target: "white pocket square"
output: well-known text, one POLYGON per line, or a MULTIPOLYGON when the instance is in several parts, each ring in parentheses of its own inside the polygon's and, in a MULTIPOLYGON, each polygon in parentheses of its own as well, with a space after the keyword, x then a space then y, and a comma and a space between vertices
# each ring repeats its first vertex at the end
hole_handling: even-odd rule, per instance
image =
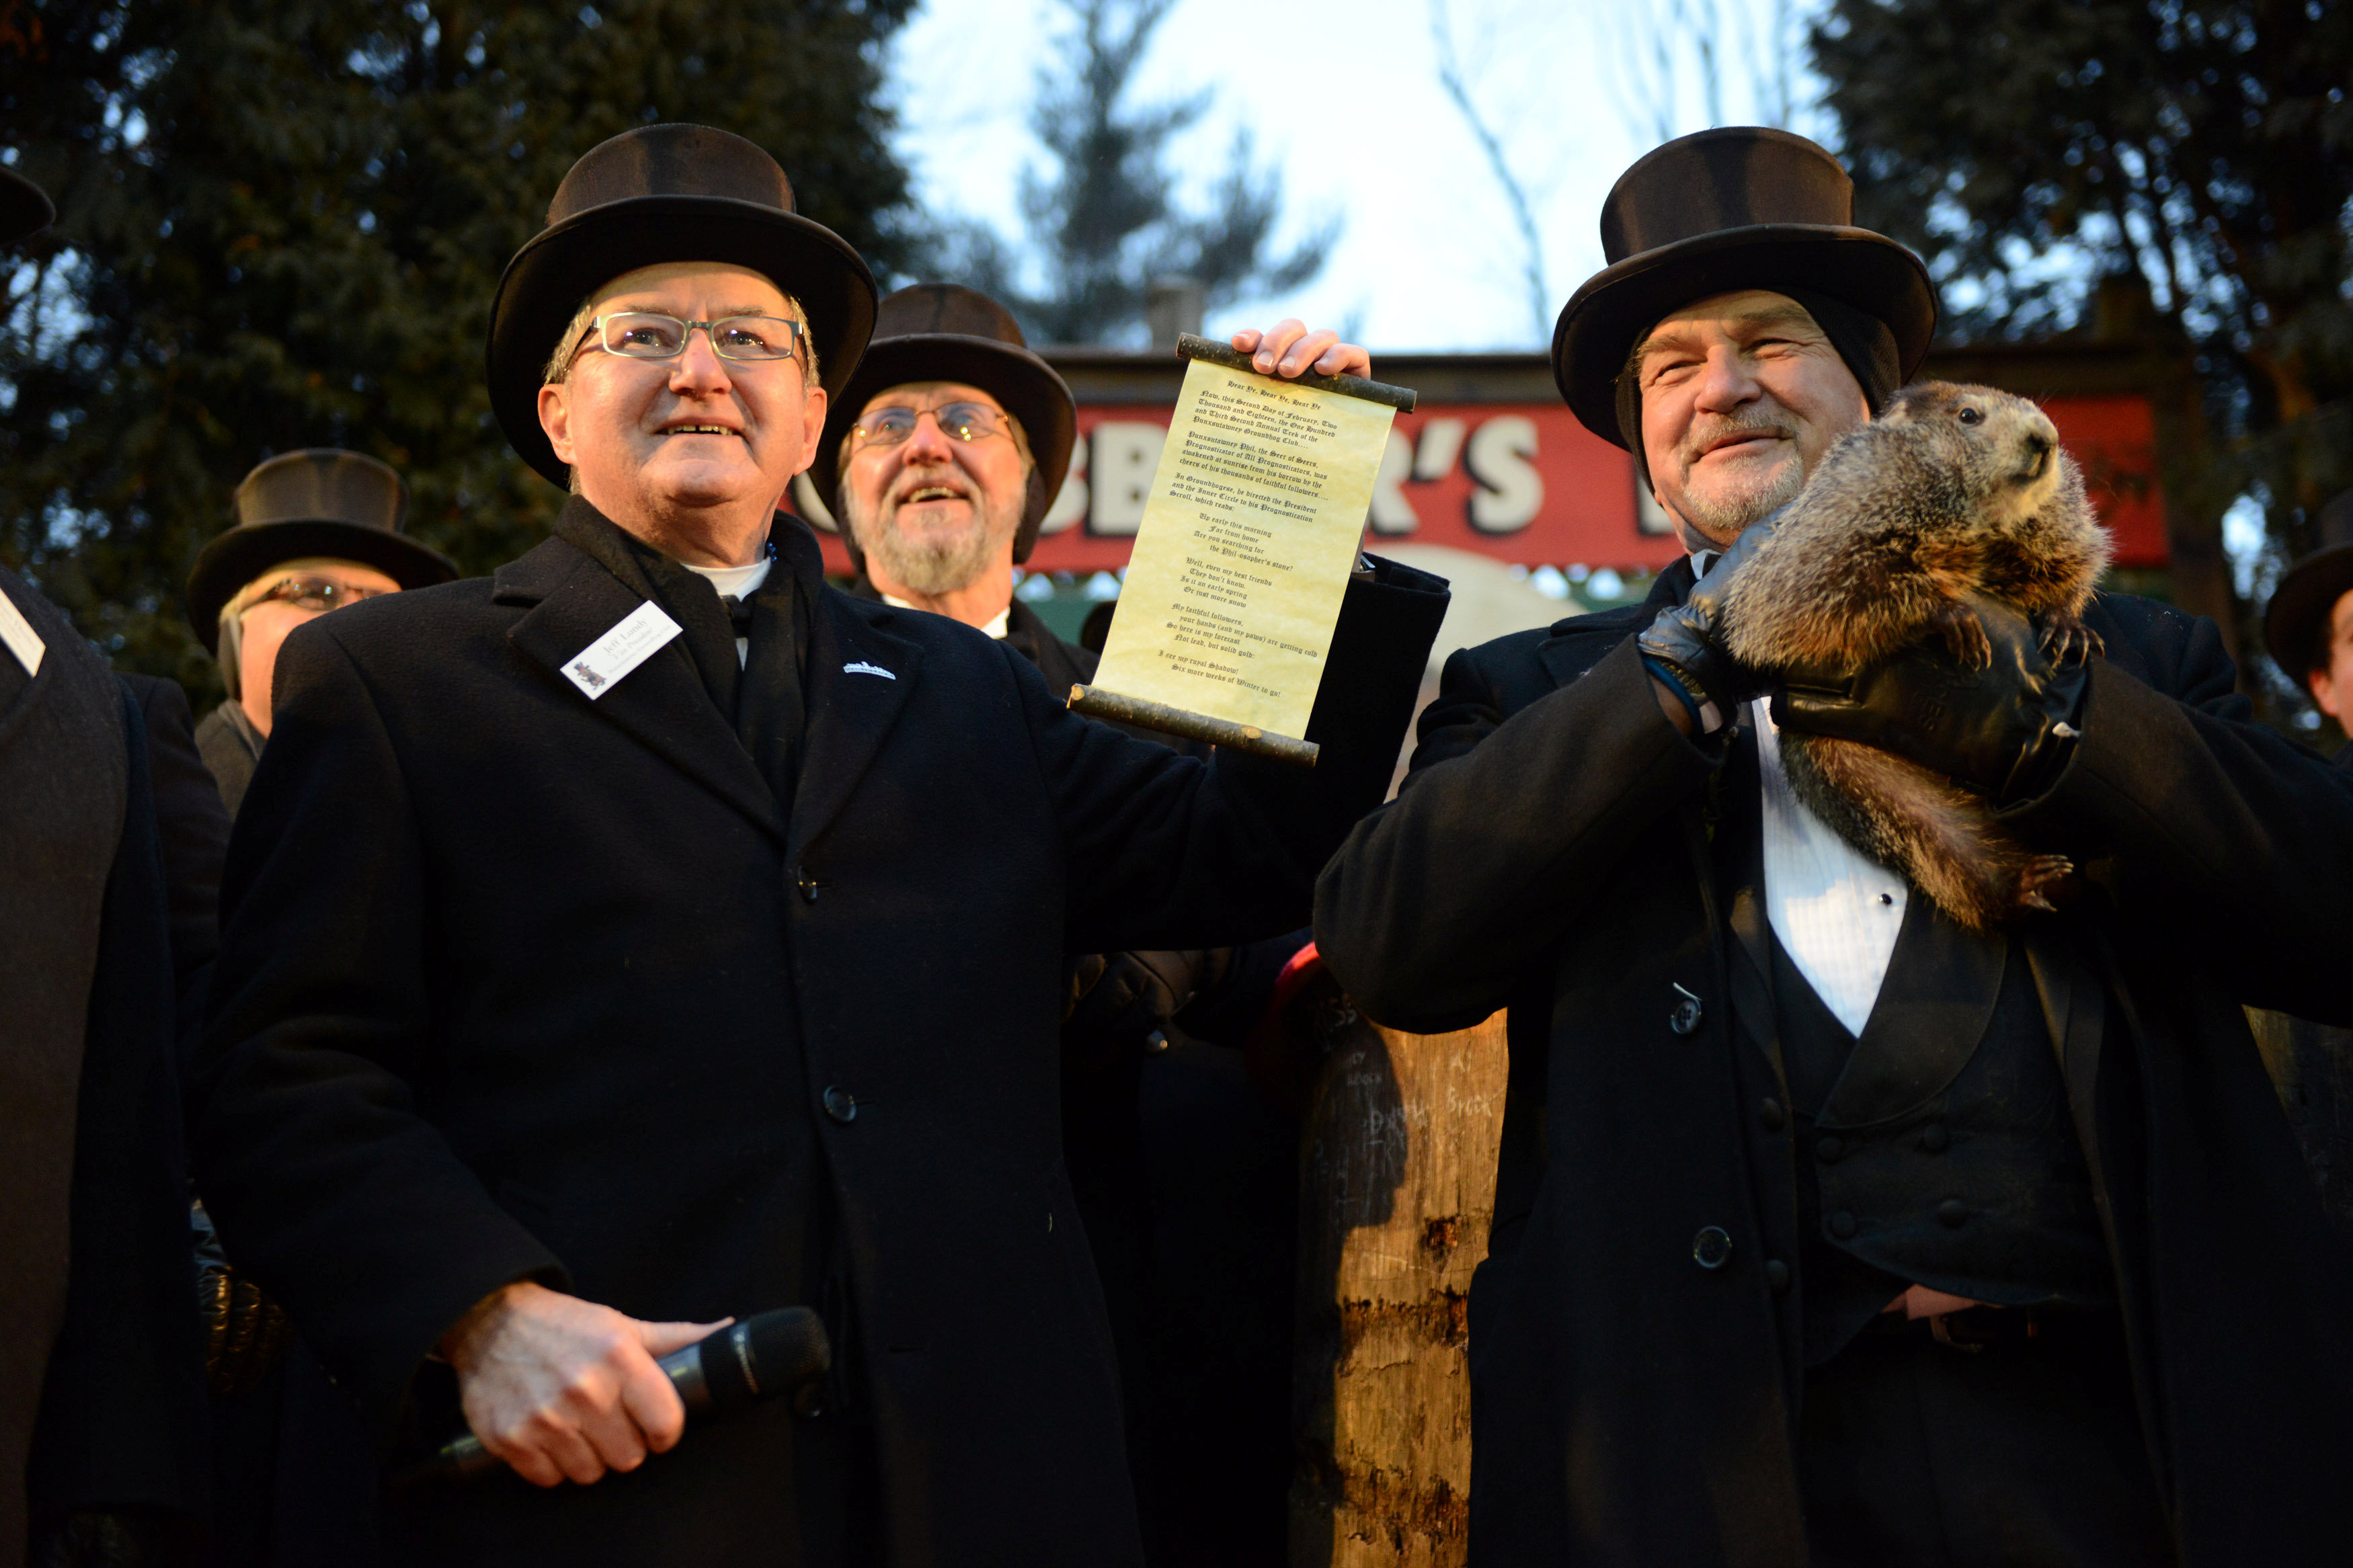
POLYGON ((866 661, 853 661, 843 666, 843 672, 871 675, 892 680, 896 679, 895 674, 886 668, 866 661))

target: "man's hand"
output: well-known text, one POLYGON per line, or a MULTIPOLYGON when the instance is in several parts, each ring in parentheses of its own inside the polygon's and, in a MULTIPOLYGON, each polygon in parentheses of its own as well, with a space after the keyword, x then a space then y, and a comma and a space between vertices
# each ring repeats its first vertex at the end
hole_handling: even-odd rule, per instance
POLYGON ((486 1297, 444 1336, 438 1349, 458 1373, 465 1418, 484 1447, 536 1486, 596 1482, 608 1470, 633 1471, 649 1452, 666 1452, 682 1435, 685 1410, 655 1358, 696 1342, 728 1323, 647 1322, 531 1282, 520 1282, 486 1297))
POLYGON ((1299 320, 1288 317, 1266 332, 1248 328, 1234 334, 1230 340, 1233 349, 1254 356, 1254 368, 1261 374, 1293 378, 1311 369, 1321 375, 1349 374, 1367 378, 1372 371, 1369 352, 1356 344, 1341 342, 1336 333, 1327 330, 1310 332, 1299 320))
POLYGON ((1733 710, 1763 689, 1758 676, 1733 657, 1724 643, 1725 606, 1735 576, 1763 543, 1779 516, 1777 512, 1749 524, 1696 583, 1682 605, 1664 608, 1636 639, 1665 713, 1687 737, 1713 731, 1733 718, 1733 710))
POLYGON ((1998 805, 2033 797, 2053 784, 2079 733, 2075 724, 2088 677, 2085 663, 2056 662, 2042 650, 2043 637, 2024 615, 2000 601, 1974 596, 1968 602, 1989 643, 1990 664, 1957 659, 1942 637, 1931 637, 1849 680, 1789 672, 1771 708, 1776 723, 1789 730, 1857 741, 1899 755, 1978 790, 1998 805))
POLYGON ((1215 951, 1167 951, 1092 955, 1075 961, 1070 969, 1063 1039, 1082 1049, 1132 1047, 1164 1028, 1200 991, 1203 976, 1225 953, 1215 951))

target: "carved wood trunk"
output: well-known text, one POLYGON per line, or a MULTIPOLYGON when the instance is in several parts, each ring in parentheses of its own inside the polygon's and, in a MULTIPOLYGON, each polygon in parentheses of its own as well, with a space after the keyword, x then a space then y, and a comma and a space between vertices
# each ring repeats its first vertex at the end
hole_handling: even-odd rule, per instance
POLYGON ((1486 1252, 1507 1073, 1504 1016, 1499 1013, 1474 1028, 1441 1036, 1409 1036, 1357 1021, 1342 1034, 1318 1080, 1303 1124, 1294 1422, 1299 1455, 1292 1489, 1292 1568, 1455 1568, 1465 1561, 1470 1448, 1466 1305, 1472 1271, 1486 1252))

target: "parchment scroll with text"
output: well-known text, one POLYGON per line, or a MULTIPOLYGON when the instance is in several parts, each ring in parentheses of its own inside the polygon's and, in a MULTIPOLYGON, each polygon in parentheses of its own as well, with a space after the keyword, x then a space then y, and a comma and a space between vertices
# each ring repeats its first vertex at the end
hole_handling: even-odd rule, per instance
POLYGON ((1351 378, 1282 381, 1219 361, 1249 363, 1235 351, 1188 337, 1181 346, 1191 359, 1142 520, 1110 637, 1092 686, 1073 689, 1073 709, 1312 763, 1315 749, 1303 742, 1396 409, 1412 405, 1411 393, 1351 378))

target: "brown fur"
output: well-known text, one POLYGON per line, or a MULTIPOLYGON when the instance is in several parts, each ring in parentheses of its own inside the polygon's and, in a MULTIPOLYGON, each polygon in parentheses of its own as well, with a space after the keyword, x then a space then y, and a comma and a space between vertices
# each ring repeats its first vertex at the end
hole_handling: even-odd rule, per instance
MULTIPOLYGON (((2068 661, 2088 658, 2099 644, 2079 617, 2108 558, 2108 542, 2086 502, 2079 469, 2061 448, 2051 421, 2031 402, 1989 388, 1928 382, 1898 392, 1881 418, 1839 439, 1734 584, 1725 610, 1731 651, 1757 668, 1852 675, 1929 636, 1942 639, 1958 659, 1983 668, 1992 658, 1982 626, 1962 600, 1979 593, 2009 602, 2035 618, 2050 656, 2068 661)), ((2050 909, 2045 890, 2072 868, 2063 858, 2032 855, 2002 832, 1983 799, 1905 760, 1863 744, 1792 733, 1782 736, 1782 756, 1798 796, 1859 849, 1898 869, 1955 921, 1983 931, 2030 909, 2050 909)))

